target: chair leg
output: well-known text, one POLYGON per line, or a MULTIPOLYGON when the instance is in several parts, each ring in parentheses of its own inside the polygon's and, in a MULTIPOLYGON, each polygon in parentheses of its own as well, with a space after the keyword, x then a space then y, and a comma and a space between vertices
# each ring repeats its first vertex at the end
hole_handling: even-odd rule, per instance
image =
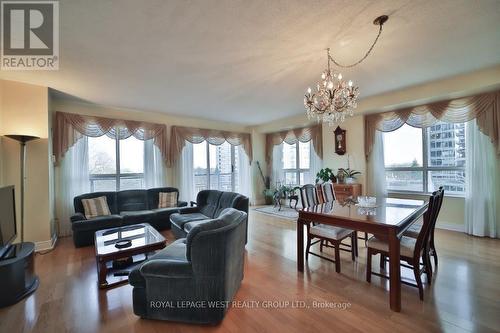
POLYGON ((381 253, 380 254, 380 264, 379 262, 380 268, 381 270, 385 270, 385 260, 386 262, 385 255, 381 253))
POLYGON ((369 283, 371 283, 371 276, 372 268, 371 270, 372 264, 372 253, 369 247, 367 250, 367 264, 366 281, 369 283))
POLYGON ((340 242, 336 242, 334 243, 335 249, 335 268, 337 273, 339 273, 341 272, 340 259, 340 242))
POLYGON ((359 256, 359 252, 358 241, 357 237, 355 237, 355 248, 356 252, 355 256, 357 257, 359 256))
POLYGON ((425 271, 427 277, 427 281, 430 286, 432 282, 432 268, 430 260, 430 255, 429 257, 428 252, 427 252, 423 254, 423 259, 425 271))
POLYGON ((323 252, 324 240, 321 240, 320 243, 320 252, 323 252))
POLYGON ((413 268, 415 279, 416 280, 419 291, 419 296, 421 301, 423 301, 423 287, 421 279, 419 263, 414 263, 414 268, 413 268))
MULTIPOLYGON (((432 254, 434 258, 434 262, 437 269, 438 264, 438 260, 437 253, 435 248, 434 239, 434 235, 432 232, 430 239, 430 251, 432 251, 432 254)), ((433 233, 433 230, 432 231, 433 233)))
POLYGON ((356 238, 357 238, 355 233, 352 233, 351 236, 351 255, 352 261, 355 261, 356 253, 356 249, 357 247, 356 242, 356 238))
POLYGON ((309 253, 310 253, 311 241, 312 241, 310 236, 308 233, 307 238, 306 255, 306 261, 308 261, 309 253))

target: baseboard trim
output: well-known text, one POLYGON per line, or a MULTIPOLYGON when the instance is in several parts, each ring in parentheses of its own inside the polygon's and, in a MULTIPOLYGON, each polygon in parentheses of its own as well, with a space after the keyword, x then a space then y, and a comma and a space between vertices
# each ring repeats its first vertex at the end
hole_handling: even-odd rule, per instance
POLYGON ((450 223, 439 223, 439 221, 436 225, 436 228, 446 230, 458 232, 465 232, 465 226, 461 225, 454 224, 450 223))
POLYGON ((35 242, 35 252, 50 250, 54 248, 57 241, 57 236, 55 233, 50 240, 35 242))

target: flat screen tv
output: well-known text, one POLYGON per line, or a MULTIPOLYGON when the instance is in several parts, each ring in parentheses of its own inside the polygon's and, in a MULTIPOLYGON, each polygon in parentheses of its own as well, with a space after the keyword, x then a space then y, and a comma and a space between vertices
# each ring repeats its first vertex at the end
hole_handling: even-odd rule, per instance
POLYGON ((16 236, 16 227, 15 204, 15 199, 14 186, 9 186, 0 188, 0 250, 1 250, 11 244, 14 240, 16 236))

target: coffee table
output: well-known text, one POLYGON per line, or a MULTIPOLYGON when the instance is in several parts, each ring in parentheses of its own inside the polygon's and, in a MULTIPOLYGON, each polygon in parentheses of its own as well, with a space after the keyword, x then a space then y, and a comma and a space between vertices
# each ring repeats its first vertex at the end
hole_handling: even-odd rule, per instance
POLYGON ((98 284, 100 289, 110 288, 120 284, 128 282, 128 274, 133 268, 148 258, 148 255, 166 246, 166 239, 148 223, 140 224, 109 229, 100 230, 95 233, 95 245, 98 280, 98 284), (114 245, 119 241, 126 241, 131 240, 130 246, 122 248, 118 248, 114 245))

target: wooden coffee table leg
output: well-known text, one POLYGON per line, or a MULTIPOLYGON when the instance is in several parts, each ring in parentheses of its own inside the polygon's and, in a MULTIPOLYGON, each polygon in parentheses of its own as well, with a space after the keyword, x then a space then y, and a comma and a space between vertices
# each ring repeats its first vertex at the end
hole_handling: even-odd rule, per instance
POLYGON ((99 288, 106 288, 108 285, 107 278, 106 280, 107 274, 107 269, 106 262, 98 260, 97 266, 98 274, 98 282, 99 288))

